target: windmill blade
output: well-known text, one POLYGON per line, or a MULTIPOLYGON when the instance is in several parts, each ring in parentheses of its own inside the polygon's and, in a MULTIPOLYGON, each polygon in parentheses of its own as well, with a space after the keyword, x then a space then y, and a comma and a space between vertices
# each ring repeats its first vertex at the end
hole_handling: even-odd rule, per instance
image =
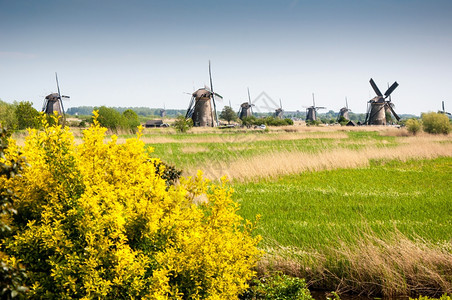
POLYGON ((386 98, 397 88, 399 84, 396 82, 394 82, 388 89, 385 93, 385 98, 386 98))
POLYGON ((193 106, 195 99, 196 98, 192 96, 190 101, 189 106, 186 113, 185 117, 186 119, 191 117, 193 113, 193 106))
POLYGON ((249 87, 247 87, 248 98, 251 112, 252 115, 253 113, 252 106, 253 106, 255 105, 251 103, 251 99, 250 94, 249 87))
POLYGON ((315 107, 315 109, 326 109, 326 107, 315 107))
POLYGON ((222 100, 223 98, 224 97, 216 93, 213 93, 214 95, 222 100))
POLYGON ((375 83, 371 77, 370 81, 369 81, 373 89, 377 95, 377 96, 381 97, 383 96, 382 94, 375 83))
POLYGON ((348 105, 347 97, 345 97, 346 105, 347 110, 349 110, 348 105))
POLYGON ((210 85, 212 96, 212 98, 214 106, 215 121, 218 127, 219 124, 218 123, 217 113, 216 110, 215 95, 213 87, 213 85, 211 73, 211 63, 209 59, 209 71, 210 85))
POLYGON ((65 113, 64 109, 61 95, 59 85, 57 74, 57 72, 55 72, 57 86, 59 98, 58 101, 60 102, 62 113, 63 121, 62 125, 64 128, 65 122, 65 113))
POLYGON ((445 112, 445 108, 444 101, 442 101, 442 111, 445 112))
POLYGON ((61 98, 65 98, 69 99, 70 97, 71 96, 61 95, 61 98))
POLYGON ((313 102, 313 106, 315 109, 315 104, 314 93, 312 93, 313 102))
POLYGON ((395 112, 392 106, 393 105, 387 104, 392 113, 397 120, 398 122, 400 119, 400 118, 395 112))
POLYGON ((279 99, 280 101, 280 109, 282 109, 282 103, 281 99, 279 99))
POLYGON ((47 105, 48 101, 45 97, 43 106, 42 111, 43 112, 47 111, 46 110, 47 105))

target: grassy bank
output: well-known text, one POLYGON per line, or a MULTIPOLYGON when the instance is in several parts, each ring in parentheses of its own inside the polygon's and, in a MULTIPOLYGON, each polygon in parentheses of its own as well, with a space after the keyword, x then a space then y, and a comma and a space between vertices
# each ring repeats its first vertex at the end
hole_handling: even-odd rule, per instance
POLYGON ((258 182, 234 185, 236 199, 241 205, 240 214, 249 219, 258 214, 262 215, 259 232, 264 238, 262 246, 270 253, 261 265, 261 269, 274 268, 306 278, 315 287, 374 294, 399 295, 415 291, 425 294, 452 292, 452 194, 452 158, 439 158, 432 160, 420 160, 406 162, 381 160, 373 162, 370 167, 354 169, 343 169, 315 172, 308 172, 293 176, 285 176, 275 180, 262 180, 258 182))

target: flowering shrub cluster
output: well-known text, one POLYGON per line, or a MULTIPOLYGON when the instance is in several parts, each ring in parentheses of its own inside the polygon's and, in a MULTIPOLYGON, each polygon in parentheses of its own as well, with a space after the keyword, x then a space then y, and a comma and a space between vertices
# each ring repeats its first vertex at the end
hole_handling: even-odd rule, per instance
POLYGON ((194 178, 180 178, 180 185, 168 187, 161 175, 164 170, 155 168, 157 159, 150 159, 149 150, 140 139, 140 134, 122 144, 118 144, 114 135, 108 143, 104 142, 106 129, 101 127, 95 118, 93 125, 84 132, 83 143, 77 146, 67 128, 44 124, 44 131, 31 130, 23 148, 19 148, 11 139, 1 164, 19 160, 20 151, 28 163, 20 176, 10 177, 0 176, 0 184, 15 195, 14 205, 17 211, 11 223, 15 234, 3 241, 8 254, 26 267, 29 297, 66 299, 75 298, 217 299, 236 299, 247 287, 246 282, 254 276, 253 268, 261 254, 256 246, 260 238, 252 235, 253 223, 243 220, 236 213, 238 206, 231 199, 232 190, 224 180, 217 186, 203 179, 200 171, 194 178))

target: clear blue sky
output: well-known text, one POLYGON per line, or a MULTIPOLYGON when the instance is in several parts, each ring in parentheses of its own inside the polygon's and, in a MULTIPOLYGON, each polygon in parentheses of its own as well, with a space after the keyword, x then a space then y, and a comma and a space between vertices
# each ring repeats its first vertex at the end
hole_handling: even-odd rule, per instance
POLYGON ((186 109, 191 96, 183 94, 208 83, 208 59, 212 61, 214 89, 226 99, 217 105, 220 109, 231 101, 235 109, 247 98, 247 86, 253 99, 263 91, 277 103, 281 97, 284 110, 301 110, 312 103, 312 93, 315 93, 316 104, 338 111, 343 105, 346 96, 353 112, 366 112, 366 102, 375 95, 368 82, 372 76, 383 93, 388 84, 397 81, 400 85, 392 94, 396 112, 417 114, 439 110, 442 100, 446 101, 446 110, 452 111, 452 1, 389 0, 265 1, 127 1, 105 0, 0 0, 0 99, 8 102, 25 100, 32 101, 40 109, 45 95, 56 91, 54 72, 58 72, 62 93, 72 96, 65 106, 142 106, 186 109))

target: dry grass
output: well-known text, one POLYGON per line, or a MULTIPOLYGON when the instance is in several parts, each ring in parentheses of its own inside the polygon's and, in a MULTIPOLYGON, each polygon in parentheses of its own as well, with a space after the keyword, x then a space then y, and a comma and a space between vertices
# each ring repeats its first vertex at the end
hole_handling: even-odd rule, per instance
MULTIPOLYGON (((316 171, 328 169, 365 167, 369 165, 370 160, 389 159, 387 160, 397 159, 403 161, 411 159, 430 159, 442 156, 452 156, 452 144, 450 138, 446 136, 430 136, 422 136, 406 138, 402 140, 400 145, 389 148, 381 148, 371 145, 359 150, 341 149, 337 149, 325 151, 315 154, 310 154, 299 152, 293 152, 285 151, 262 155, 258 155, 250 158, 239 159, 232 162, 215 162, 205 166, 197 166, 196 169, 206 170, 206 174, 212 179, 216 179, 224 175, 239 181, 256 180, 261 178, 300 173, 306 171, 316 171)), ((189 173, 195 172, 194 168, 189 173)))
POLYGON ((390 297, 414 295, 423 295, 438 296, 444 293, 452 293, 452 255, 451 251, 452 243, 441 245, 434 245, 419 238, 411 240, 397 231, 389 237, 382 239, 371 233, 357 237, 357 242, 352 245, 341 242, 341 247, 328 253, 308 252, 295 248, 289 248, 279 247, 267 249, 265 256, 258 265, 258 273, 263 273, 271 271, 280 271, 293 276, 304 277, 311 287, 324 289, 335 290, 340 293, 350 293, 390 297))

